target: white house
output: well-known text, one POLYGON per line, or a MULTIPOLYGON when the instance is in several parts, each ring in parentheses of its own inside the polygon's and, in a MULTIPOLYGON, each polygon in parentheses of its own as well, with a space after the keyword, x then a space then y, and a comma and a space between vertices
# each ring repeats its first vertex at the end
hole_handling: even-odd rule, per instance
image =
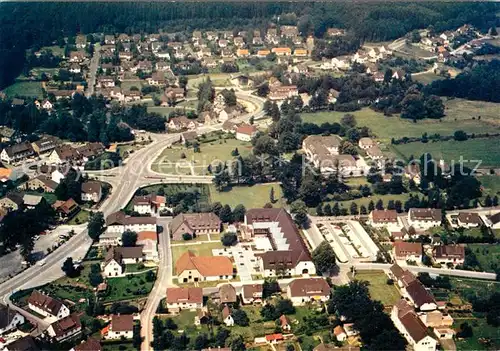
POLYGON ((396 210, 374 210, 369 214, 369 218, 368 222, 371 226, 379 228, 388 227, 392 229, 396 229, 401 228, 398 218, 396 210))
POLYGON ((236 138, 237 140, 246 141, 251 141, 253 137, 255 137, 258 131, 256 127, 252 125, 246 124, 242 124, 237 127, 236 132, 236 138))
POLYGON ((132 315, 112 315, 110 324, 106 334, 104 337, 106 339, 123 339, 121 338, 129 339, 133 339, 133 331, 134 323, 132 315))
POLYGON ((159 261, 158 248, 158 237, 156 231, 142 231, 144 232, 139 232, 137 238, 136 245, 142 247, 142 252, 146 261, 159 261))
POLYGON ((234 326, 234 320, 231 314, 231 309, 226 305, 223 309, 222 311, 223 323, 228 327, 234 326))
POLYGON ((17 327, 25 322, 24 316, 19 313, 15 310, 10 308, 10 306, 6 306, 0 303, 0 336, 17 328, 17 327))
POLYGON ((416 229, 428 229, 433 227, 440 226, 442 218, 442 214, 440 209, 436 209, 426 208, 425 209, 419 208, 411 208, 408 213, 408 224, 416 229))
POLYGON ((102 186, 100 182, 96 181, 87 181, 82 184, 81 189, 81 198, 83 202, 87 202, 91 201, 95 203, 97 203, 101 200, 102 196, 102 186))
POLYGON ((477 213, 471 212, 461 212, 456 216, 457 224, 459 227, 470 228, 482 226, 483 222, 481 218, 477 213))
POLYGON ((123 265, 139 263, 144 261, 144 257, 141 246, 137 246, 133 247, 113 247, 107 252, 105 260, 101 264, 101 268, 105 277, 117 277, 123 275, 123 265))
POLYGON ((60 342, 64 340, 72 337, 82 332, 82 327, 79 316, 75 314, 72 314, 51 324, 47 330, 48 335, 53 338, 57 341, 60 342))
POLYGON ((123 233, 124 231, 129 230, 136 232, 147 231, 156 231, 156 226, 157 220, 153 217, 135 217, 127 216, 123 211, 119 211, 109 215, 106 219, 107 230, 112 231, 123 233))
POLYGON ((341 325, 339 325, 335 327, 333 331, 334 335, 339 342, 343 342, 347 340, 347 335, 344 329, 341 325))
POLYGON ((34 290, 28 300, 28 307, 33 311, 46 317, 51 317, 59 320, 68 316, 69 316, 70 312, 69 308, 60 301, 49 296, 37 290, 34 290))
POLYGON ((406 339, 415 351, 432 351, 436 350, 437 342, 434 338, 429 335, 427 328, 418 317, 411 306, 403 299, 401 299, 396 303, 391 312, 391 318, 397 328, 406 339))
POLYGON ((169 312, 178 312, 185 309, 190 310, 194 310, 199 309, 203 307, 203 292, 202 288, 196 287, 191 288, 167 288, 166 295, 166 300, 167 308, 169 312))
POLYGON ((287 285, 287 296, 292 302, 294 306, 300 306, 305 304, 309 302, 319 302, 323 303, 327 301, 330 297, 330 287, 326 281, 322 278, 301 278, 295 279, 287 285))

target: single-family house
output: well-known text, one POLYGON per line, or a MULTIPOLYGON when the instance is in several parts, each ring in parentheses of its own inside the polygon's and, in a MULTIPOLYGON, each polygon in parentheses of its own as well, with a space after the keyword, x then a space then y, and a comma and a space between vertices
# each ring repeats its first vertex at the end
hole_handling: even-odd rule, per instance
POLYGON ((131 315, 118 314, 118 315, 111 315, 111 321, 107 330, 107 332, 104 336, 105 339, 133 339, 133 331, 134 325, 133 316, 131 315))
POLYGON ((144 261, 143 248, 140 246, 136 246, 134 247, 111 247, 108 251, 104 260, 101 264, 101 269, 103 272, 103 276, 108 277, 113 277, 122 276, 124 269, 124 265, 130 264, 134 264, 139 263, 144 261))
POLYGON ((158 236, 156 231, 143 231, 138 233, 137 234, 137 238, 136 245, 142 247, 142 251, 145 260, 150 261, 159 261, 158 246, 158 236))
POLYGON ((250 141, 256 136, 258 132, 257 128, 253 125, 243 123, 238 126, 236 130, 236 139, 238 140, 245 141, 249 142, 250 141))
POLYGON ((290 322, 287 316, 283 314, 279 317, 279 320, 280 326, 283 332, 290 332, 291 328, 290 322))
POLYGON ((417 278, 408 284, 405 288, 405 295, 412 303, 415 307, 421 311, 431 311, 437 309, 437 304, 433 296, 423 285, 417 278))
POLYGON ((287 296, 292 302, 294 306, 300 306, 305 304, 309 302, 317 302, 324 303, 329 299, 330 295, 330 287, 326 281, 322 278, 298 278, 291 281, 287 287, 287 296))
POLYGON ((243 287, 242 292, 242 296, 241 294, 243 304, 258 304, 262 303, 262 295, 263 289, 262 284, 244 284, 243 287))
POLYGON ((101 200, 102 196, 102 186, 101 182, 95 181, 87 181, 83 183, 82 182, 81 191, 81 199, 83 202, 87 202, 91 201, 95 203, 97 203, 101 200))
POLYGON ((337 341, 342 342, 346 341, 347 339, 347 335, 344 329, 341 325, 337 325, 333 330, 333 333, 336 338, 337 341))
POLYGON ((391 312, 391 318, 397 328, 406 339, 414 351, 432 351, 436 350, 437 342, 429 333, 426 326, 422 322, 409 304, 404 299, 400 299, 394 306, 391 312))
POLYGON ((4 345, 3 351, 37 351, 41 350, 35 342, 35 340, 33 336, 29 335, 27 336, 21 337, 14 341, 6 345, 4 345))
POLYGON ((99 340, 96 339, 91 337, 77 345, 73 347, 70 351, 102 351, 103 349, 99 340))
POLYGON ((17 327, 25 322, 25 317, 21 314, 12 308, 8 305, 6 306, 0 303, 0 337, 4 334, 12 331, 18 328, 17 327))
POLYGON ((48 335, 56 341, 60 342, 81 333, 82 327, 79 316, 74 313, 66 317, 52 323, 47 330, 48 335))
POLYGON ((202 288, 196 287, 192 288, 167 288, 166 293, 166 306, 169 312, 173 313, 178 312, 185 309, 190 310, 194 310, 203 308, 203 292, 202 288))
POLYGON ((234 326, 235 323, 233 318, 231 308, 228 306, 226 304, 222 310, 222 319, 224 324, 228 327, 234 326))
POLYGON ((444 264, 448 264, 459 265, 463 264, 465 257, 465 246, 457 244, 453 245, 442 245, 434 247, 433 251, 433 255, 434 259, 437 263, 444 264))
POLYGON ((9 192, 6 196, 0 199, 0 208, 1 208, 8 211, 16 211, 20 209, 24 205, 23 196, 22 196, 18 193, 13 192, 9 192))
POLYGON ((56 201, 52 206, 58 215, 60 220, 66 220, 70 219, 76 215, 81 209, 74 199, 70 198, 69 199, 65 201, 61 200, 56 201))
POLYGON ((418 242, 408 242, 396 241, 394 244, 394 255, 397 260, 408 260, 417 262, 421 262, 423 250, 422 249, 422 244, 418 242))
POLYGON ((457 223, 459 227, 469 228, 482 226, 483 222, 478 213, 472 212, 460 212, 456 217, 457 223))
POLYGON ((394 210, 373 210, 369 215, 369 224, 374 227, 401 227, 401 226, 398 220, 397 212, 394 210))
POLYGON ((70 315, 70 309, 60 301, 49 296, 37 290, 34 290, 28 299, 28 307, 33 311, 46 317, 50 317, 54 318, 58 320, 62 319, 70 315))
POLYGON ((36 191, 41 190, 44 192, 51 193, 55 192, 56 189, 58 185, 56 182, 44 175, 39 175, 36 177, 31 179, 27 182, 24 185, 25 189, 28 190, 34 190, 36 191))
POLYGON ((442 218, 442 213, 440 209, 424 208, 411 208, 408 213, 408 224, 416 229, 428 229, 433 227, 440 226, 442 218))
POLYGON ((219 287, 219 292, 218 292, 221 305, 222 304, 226 304, 230 303, 230 304, 238 302, 237 301, 237 296, 235 287, 232 286, 234 285, 228 284, 224 284, 220 286, 219 287))

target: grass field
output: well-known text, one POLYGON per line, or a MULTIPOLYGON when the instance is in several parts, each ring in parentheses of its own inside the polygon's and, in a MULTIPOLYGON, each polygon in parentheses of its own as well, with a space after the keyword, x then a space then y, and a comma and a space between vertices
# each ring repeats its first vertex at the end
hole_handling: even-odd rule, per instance
POLYGON ((124 90, 130 90, 130 88, 135 86, 136 87, 140 90, 143 85, 144 81, 140 80, 126 80, 121 82, 121 88, 124 90))
POLYGON ((469 244, 468 246, 472 251, 475 255, 481 266, 484 271, 490 272, 494 272, 496 267, 500 267, 500 245, 492 244, 469 244))
POLYGON ((471 139, 464 141, 454 141, 456 140, 424 143, 418 142, 391 146, 399 154, 407 159, 412 155, 417 159, 423 154, 427 152, 431 154, 436 161, 442 159, 451 165, 453 160, 456 164, 460 162, 460 157, 462 157, 466 165, 475 166, 477 160, 481 161, 480 167, 500 166, 500 154, 497 152, 500 141, 500 137, 494 138, 483 138, 471 139))
POLYGON ((179 105, 175 107, 161 106, 148 106, 147 110, 149 111, 147 112, 154 112, 159 114, 163 116, 168 119, 169 114, 172 112, 176 111, 180 111, 184 113, 186 113, 192 109, 190 109, 179 105))
MULTIPOLYGON (((368 108, 353 112, 349 112, 356 117, 358 126, 367 126, 378 138, 388 141, 392 138, 413 137, 419 137, 426 132, 430 134, 438 133, 442 135, 451 135, 457 130, 463 130, 468 133, 477 133, 496 132, 500 131, 500 127, 492 124, 500 122, 500 118, 497 106, 495 112, 495 104, 482 102, 471 102, 458 99, 445 101, 446 111, 446 116, 440 120, 425 119, 415 123, 411 120, 403 119, 397 116, 386 117, 381 113, 376 112, 368 108), (476 119, 481 114, 481 120, 476 119), (471 117, 476 117, 475 121, 471 117)), ((319 112, 317 113, 304 113, 301 115, 304 122, 314 123, 319 125, 326 122, 339 122, 345 112, 319 112)))
POLYGON ((219 202, 224 205, 226 204, 230 205, 232 209, 239 204, 243 204, 247 210, 253 208, 262 208, 266 203, 270 203, 270 194, 271 188, 273 188, 276 202, 272 205, 275 207, 282 207, 283 202, 280 184, 276 183, 270 184, 260 184, 252 186, 248 186, 232 187, 231 190, 220 192, 216 190, 214 185, 209 185, 210 192, 210 196, 212 203, 219 202))
POLYGON ((436 73, 431 72, 428 72, 420 74, 416 75, 412 75, 412 80, 415 81, 419 82, 423 84, 428 84, 436 80, 441 80, 445 79, 444 77, 434 74, 436 73))
POLYGON ((164 173, 176 173, 180 171, 183 173, 192 172, 197 175, 203 175, 208 173, 207 168, 212 163, 213 167, 222 162, 226 162, 235 158, 230 153, 237 147, 240 156, 245 157, 250 154, 252 147, 250 143, 241 141, 234 139, 224 139, 222 140, 217 140, 207 143, 200 143, 200 153, 195 153, 193 148, 188 148, 177 146, 170 148, 166 148, 152 165, 152 169, 157 172, 164 173), (185 158, 180 157, 185 154, 185 158))
POLYGON ((373 300, 381 301, 384 306, 393 306, 401 297, 397 289, 394 285, 387 285, 387 281, 388 277, 383 271, 356 271, 355 279, 362 281, 369 281, 369 289, 370 295, 373 300))
POLYGON ((128 299, 133 299, 143 297, 148 295, 154 285, 154 281, 150 282, 146 280, 146 273, 141 273, 143 274, 132 275, 124 277, 114 278, 107 280, 108 286, 108 293, 104 299, 104 302, 110 302, 128 299))
POLYGON ((70 225, 75 225, 84 223, 88 222, 89 216, 90 215, 89 211, 84 210, 80 210, 80 212, 70 220, 67 224, 70 225))
POLYGON ((42 51, 47 50, 51 50, 53 54, 53 55, 58 56, 64 56, 64 47, 62 48, 56 45, 52 45, 54 46, 49 46, 43 47, 39 50, 42 51))
POLYGON ((469 338, 465 339, 456 340, 455 342, 458 350, 498 350, 500 346, 500 333, 499 329, 493 326, 487 324, 485 318, 476 318, 472 319, 456 319, 454 325, 455 329, 459 328, 460 324, 467 322, 472 327, 473 331, 473 336, 469 338), (479 341, 483 338, 492 339, 492 344, 488 347, 479 341))
POLYGON ((3 92, 9 97, 21 96, 28 97, 42 98, 43 96, 42 90, 42 86, 40 82, 26 81, 19 81, 4 89, 3 92))
MULTIPOLYGON (((191 245, 171 246, 172 258, 174 265, 179 257, 183 254, 188 251, 192 251, 194 253, 198 256, 212 256, 212 249, 222 249, 223 247, 222 242, 210 242, 212 243, 207 243, 191 245)), ((172 243, 183 243, 181 242, 173 242, 172 243)))

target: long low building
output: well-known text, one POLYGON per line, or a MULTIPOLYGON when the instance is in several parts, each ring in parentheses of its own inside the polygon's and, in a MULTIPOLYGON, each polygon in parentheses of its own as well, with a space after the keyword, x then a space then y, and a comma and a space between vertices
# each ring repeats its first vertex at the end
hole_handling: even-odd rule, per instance
POLYGON ((127 216, 123 211, 119 211, 109 215, 106 219, 107 230, 111 232, 119 232, 123 233, 124 231, 129 230, 136 232, 147 231, 156 231, 157 221, 155 217, 139 217, 127 216))
POLYGON ((261 255, 259 260, 260 268, 265 277, 272 277, 278 275, 286 275, 295 276, 305 274, 315 274, 316 270, 309 251, 292 218, 288 212, 281 208, 264 208, 262 209, 251 209, 246 212, 244 222, 240 227, 243 237, 249 239, 257 237, 265 237, 269 240, 272 250, 265 252, 261 255))

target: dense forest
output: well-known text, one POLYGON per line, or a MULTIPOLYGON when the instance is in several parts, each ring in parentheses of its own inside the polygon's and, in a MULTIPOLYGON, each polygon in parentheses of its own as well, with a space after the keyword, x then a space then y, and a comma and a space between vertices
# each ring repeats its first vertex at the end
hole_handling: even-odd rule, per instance
POLYGON ((473 100, 480 100, 494 102, 500 102, 500 60, 495 60, 482 64, 478 64, 471 69, 467 69, 453 79, 440 80, 435 81, 426 88, 427 93, 439 95, 462 98, 473 100))
POLYGON ((333 3, 221 3, 83 3, 44 3, 0 3, 0 88, 8 86, 23 69, 25 58, 25 50, 33 46, 47 45, 59 40, 66 36, 81 33, 101 32, 108 33, 158 32, 160 29, 170 33, 196 29, 224 29, 241 30, 252 27, 264 29, 272 22, 279 24, 297 24, 301 33, 305 35, 313 34, 318 37, 322 37, 328 27, 339 27, 349 29, 359 40, 382 41, 397 38, 416 28, 424 28, 432 25, 438 31, 455 28, 465 23, 470 23, 484 31, 499 21, 495 15, 500 6, 493 3, 403 3, 399 4, 333 3))

